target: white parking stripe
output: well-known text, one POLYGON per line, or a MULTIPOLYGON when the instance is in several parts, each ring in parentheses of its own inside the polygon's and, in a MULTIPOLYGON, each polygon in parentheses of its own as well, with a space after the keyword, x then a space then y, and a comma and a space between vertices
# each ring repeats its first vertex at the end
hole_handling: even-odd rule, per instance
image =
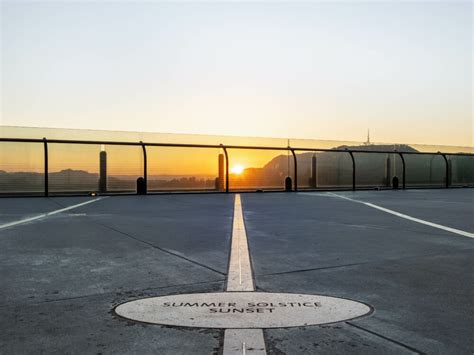
POLYGON ((108 197, 98 197, 98 198, 74 205, 64 208, 43 214, 38 215, 33 217, 27 218, 21 220, 15 221, 0 225, 0 230, 3 229, 11 227, 30 222, 43 218, 51 216, 60 213, 80 207, 91 203, 95 202, 108 197))
MULTIPOLYGON (((243 215, 241 199, 239 194, 235 195, 233 227, 228 275, 227 287, 227 291, 245 291, 250 292, 255 291, 255 288, 249 253, 248 244, 243 215)), ((262 329, 226 329, 224 336, 224 344, 223 355, 229 355, 244 354, 261 355, 266 354, 265 344, 262 329)))
POLYGON ((225 334, 223 354, 243 354, 262 355, 266 354, 265 345, 263 335, 263 331, 260 329, 226 329, 225 334))
POLYGON ((463 236, 465 237, 474 238, 474 233, 469 232, 457 229, 434 223, 404 214, 370 203, 340 195, 330 192, 325 195, 327 195, 347 200, 357 203, 363 204, 367 206, 396 216, 402 218, 432 227, 463 236))
POLYGON ((234 207, 234 216, 230 258, 228 274, 227 291, 254 291, 255 289, 254 285, 247 240, 244 222, 240 195, 236 195, 234 207))

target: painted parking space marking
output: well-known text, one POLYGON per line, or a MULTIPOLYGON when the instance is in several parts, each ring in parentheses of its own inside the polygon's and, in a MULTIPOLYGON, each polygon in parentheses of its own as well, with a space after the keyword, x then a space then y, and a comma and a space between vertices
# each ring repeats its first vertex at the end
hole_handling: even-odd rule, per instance
POLYGON ((108 197, 97 197, 97 198, 74 205, 46 213, 31 217, 15 221, 0 225, 0 230, 3 229, 7 228, 12 227, 44 218, 57 214, 61 213, 89 204, 99 201, 108 197))
MULTIPOLYGON (((472 233, 465 231, 442 225, 424 220, 417 218, 389 209, 367 202, 355 199, 345 196, 329 192, 324 195, 334 197, 365 205, 372 208, 394 215, 398 217, 418 223, 442 230, 459 235, 470 238, 474 238, 474 233, 472 233)), ((317 196, 316 194, 308 193, 300 193, 306 195, 317 196)))
MULTIPOLYGON (((240 194, 236 194, 234 205, 233 232, 232 230, 231 250, 227 280, 227 292, 236 291, 250 292, 255 291, 255 285, 254 283, 247 238, 240 194)), ((262 329, 245 329, 256 327, 249 326, 250 322, 244 320, 244 327, 229 326, 224 328, 241 328, 239 329, 225 329, 224 336, 224 345, 223 354, 225 355, 250 353, 255 355, 266 354, 264 338, 262 329)), ((242 309, 248 309, 248 304, 239 300, 242 305, 242 309)), ((246 295, 254 302, 254 293, 246 295)), ((236 319, 232 312, 231 319, 236 319)), ((238 294, 232 294, 233 296, 241 296, 238 294)), ((243 315, 248 313, 240 313, 243 315)), ((253 314, 258 316, 258 313, 253 314)))
POLYGON ((250 260, 250 256, 248 250, 248 243, 243 216, 242 205, 240 195, 236 195, 235 199, 234 210, 233 226, 231 246, 231 251, 228 274, 227 287, 227 291, 254 291, 255 288, 250 260))
POLYGON ((115 308, 115 313, 124 318, 142 322, 172 326, 225 329, 224 338, 223 355, 244 354, 260 355, 266 353, 263 329, 270 328, 282 328, 318 325, 350 320, 370 314, 373 309, 366 304, 351 300, 327 296, 287 293, 256 292, 251 263, 240 195, 236 195, 234 205, 234 215, 226 292, 181 294, 148 298, 125 302, 115 308))
POLYGON ((223 354, 240 354, 244 355, 248 354, 257 355, 263 355, 267 353, 264 346, 265 343, 262 331, 256 332, 252 329, 226 329, 226 340, 224 344, 223 354))

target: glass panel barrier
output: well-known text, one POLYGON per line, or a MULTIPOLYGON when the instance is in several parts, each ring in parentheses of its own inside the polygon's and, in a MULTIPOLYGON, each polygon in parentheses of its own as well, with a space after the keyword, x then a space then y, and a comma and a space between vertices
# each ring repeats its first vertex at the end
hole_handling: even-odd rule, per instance
POLYGON ((224 191, 225 187, 225 160, 223 152, 219 149, 215 148, 162 147, 154 146, 147 146, 148 178, 148 191, 182 191, 180 190, 195 191, 203 190, 210 191, 224 191))
POLYGON ((30 195, 44 194, 44 147, 42 143, 6 142, 0 142, 0 194, 19 194, 26 193, 30 195))
POLYGON ((49 166, 48 170, 49 190, 50 194, 82 193, 87 194, 93 192, 97 192, 99 188, 99 173, 100 145, 70 144, 48 143, 48 154, 49 166))
POLYGON ((284 150, 268 150, 246 149, 228 149, 229 161, 229 188, 232 190, 251 190, 265 189, 272 190, 285 190, 285 178, 290 175, 294 187, 294 162, 292 152, 284 150))
POLYGON ((298 151, 296 155, 298 164, 298 189, 304 189, 327 188, 348 188, 352 186, 352 161, 350 155, 346 151, 336 152, 302 152, 298 151))
POLYGON ((399 187, 402 187, 403 181, 403 164, 400 156, 396 153, 372 153, 354 153, 353 152, 356 166, 356 188, 368 188, 372 187, 385 188, 393 188, 393 178, 397 176, 399 183, 399 187))
POLYGON ((474 186, 474 156, 459 156, 447 155, 449 166, 449 180, 451 186, 474 186))
POLYGON ((444 158, 439 154, 405 154, 404 157, 406 164, 406 187, 416 187, 445 186, 446 166, 444 158))
POLYGON ((131 146, 105 145, 102 148, 106 155, 107 167, 107 182, 106 184, 107 192, 121 193, 122 192, 137 192, 137 179, 144 176, 143 163, 144 163, 142 146, 131 146))

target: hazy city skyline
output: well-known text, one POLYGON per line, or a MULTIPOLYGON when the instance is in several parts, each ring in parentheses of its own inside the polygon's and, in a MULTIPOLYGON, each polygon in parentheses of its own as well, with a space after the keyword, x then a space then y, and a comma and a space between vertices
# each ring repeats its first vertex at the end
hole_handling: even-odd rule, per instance
POLYGON ((472 28, 473 6, 470 1, 449 3, 415 2, 375 2, 235 3, 231 2, 193 3, 155 2, 142 3, 90 2, 24 2, 4 1, 1 5, 2 55, 1 108, 0 125, 54 127, 254 136, 329 139, 363 141, 369 126, 373 140, 381 142, 439 144, 473 146, 472 101, 472 28))

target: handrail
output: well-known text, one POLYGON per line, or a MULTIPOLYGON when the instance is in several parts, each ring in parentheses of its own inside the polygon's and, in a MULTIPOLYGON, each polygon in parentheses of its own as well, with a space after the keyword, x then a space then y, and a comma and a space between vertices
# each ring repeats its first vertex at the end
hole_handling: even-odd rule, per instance
POLYGON ((357 190, 357 164, 355 154, 398 154, 402 162, 402 177, 403 181, 402 188, 406 189, 406 171, 407 167, 405 159, 405 155, 425 155, 442 156, 445 162, 445 187, 449 188, 451 184, 451 164, 447 157, 456 156, 474 157, 474 154, 468 153, 417 152, 404 152, 396 150, 391 151, 383 150, 374 150, 352 149, 347 147, 343 147, 336 149, 312 148, 298 148, 289 146, 285 147, 256 146, 201 144, 167 143, 128 142, 112 141, 65 140, 55 139, 48 139, 45 137, 41 139, 25 138, 0 138, 0 142, 11 142, 34 143, 42 144, 44 153, 44 196, 49 196, 49 156, 48 149, 50 144, 74 144, 97 145, 136 146, 141 146, 143 157, 143 173, 144 187, 143 192, 148 194, 148 170, 147 147, 165 147, 188 148, 199 148, 222 149, 225 157, 225 193, 230 192, 229 154, 228 149, 267 150, 274 150, 284 152, 291 152, 294 160, 294 191, 298 191, 298 161, 297 152, 314 152, 347 153, 350 155, 352 163, 352 190, 357 190))
MULTIPOLYGON (((349 151, 355 153, 376 153, 389 154, 398 153, 398 150, 373 150, 353 149, 343 148, 339 149, 315 148, 291 147, 254 146, 211 144, 196 144, 174 143, 163 143, 141 142, 111 141, 79 140, 71 140, 47 139, 48 143, 55 144, 84 144, 107 145, 148 146, 200 148, 221 148, 224 146, 228 149, 242 149, 265 150, 276 150, 287 151, 289 150, 314 152, 318 151, 323 152, 345 152, 349 151)), ((473 153, 424 152, 403 152, 403 154, 426 155, 440 154, 460 156, 474 156, 473 153)), ((44 142, 44 139, 20 138, 0 138, 0 142, 23 142, 40 143, 44 142)))

